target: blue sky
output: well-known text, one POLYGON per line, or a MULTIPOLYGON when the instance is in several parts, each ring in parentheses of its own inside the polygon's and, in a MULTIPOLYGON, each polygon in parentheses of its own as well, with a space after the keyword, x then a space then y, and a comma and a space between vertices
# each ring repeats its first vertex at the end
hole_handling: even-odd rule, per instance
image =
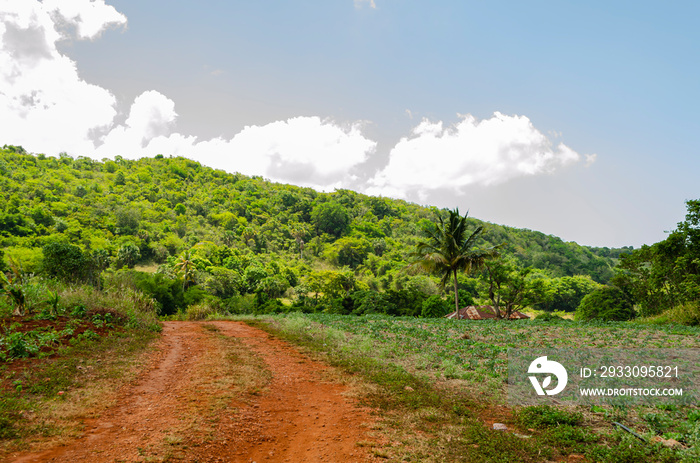
POLYGON ((658 2, 473 1, 341 0, 244 2, 234 1, 159 1, 20 0, 0 2, 2 40, 0 83, 0 143, 21 144, 30 151, 54 155, 61 151, 100 158, 118 155, 133 158, 161 153, 188 156, 215 167, 321 189, 345 188, 462 210, 489 222, 533 229, 587 245, 612 246, 652 244, 684 218, 684 200, 698 198, 696 175, 699 169, 700 35, 695 23, 700 14, 698 2, 658 2))

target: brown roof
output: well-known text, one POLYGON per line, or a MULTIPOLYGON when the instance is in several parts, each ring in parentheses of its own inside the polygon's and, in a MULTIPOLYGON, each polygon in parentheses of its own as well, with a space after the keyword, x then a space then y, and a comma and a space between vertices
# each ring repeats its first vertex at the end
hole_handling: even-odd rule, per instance
MULTIPOLYGON (((487 305, 483 306, 469 306, 459 309, 459 319, 481 320, 486 319, 496 319, 494 307, 492 306, 487 305)), ((510 319, 528 319, 531 317, 521 312, 515 311, 510 314, 510 319)), ((445 316, 445 318, 454 319, 456 318, 456 312, 453 312, 445 316)))

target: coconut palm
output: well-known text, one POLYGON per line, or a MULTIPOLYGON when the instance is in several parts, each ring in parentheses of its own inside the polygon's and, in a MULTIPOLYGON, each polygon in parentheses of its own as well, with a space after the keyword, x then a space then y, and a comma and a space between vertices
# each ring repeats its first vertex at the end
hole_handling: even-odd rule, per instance
POLYGON ((497 247, 480 250, 473 250, 476 240, 483 230, 482 225, 470 233, 467 227, 467 213, 463 218, 459 213, 459 209, 449 212, 449 216, 446 220, 439 216, 437 222, 424 230, 425 239, 417 243, 416 251, 411 254, 415 259, 411 267, 441 276, 441 283, 443 290, 451 277, 454 282, 455 309, 459 318, 459 301, 457 275, 460 270, 468 273, 481 267, 487 259, 498 255, 497 247))
POLYGON ((194 283, 194 273, 195 265, 192 259, 192 254, 190 250, 183 252, 176 262, 174 267, 177 269, 178 273, 182 273, 183 277, 183 292, 189 285, 189 283, 194 283))

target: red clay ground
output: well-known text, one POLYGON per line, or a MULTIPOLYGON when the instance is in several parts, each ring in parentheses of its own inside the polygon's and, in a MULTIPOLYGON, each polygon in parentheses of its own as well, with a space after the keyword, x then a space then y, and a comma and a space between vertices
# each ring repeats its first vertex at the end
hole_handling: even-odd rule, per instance
POLYGON ((150 461, 247 462, 360 462, 372 459, 365 448, 356 444, 368 441, 367 430, 372 421, 367 411, 359 408, 343 395, 346 387, 323 379, 322 373, 329 367, 306 357, 289 344, 274 338, 262 331, 239 322, 220 321, 203 324, 194 322, 165 322, 163 333, 146 369, 133 384, 121 391, 117 404, 96 420, 86 420, 85 436, 73 442, 35 454, 15 455, 10 462, 127 462, 150 461), (238 339, 264 362, 271 375, 270 383, 257 394, 235 394, 216 398, 208 397, 213 387, 226 379, 203 367, 214 365, 224 358, 218 334, 238 339), (213 404, 224 397, 228 402, 218 408, 213 404))

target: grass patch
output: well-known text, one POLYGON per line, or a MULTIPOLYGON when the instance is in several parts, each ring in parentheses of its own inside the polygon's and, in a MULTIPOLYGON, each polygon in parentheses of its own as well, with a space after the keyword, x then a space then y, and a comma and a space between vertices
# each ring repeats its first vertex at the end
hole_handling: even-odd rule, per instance
POLYGON ((524 407, 519 410, 516 416, 516 420, 519 425, 525 428, 538 428, 565 425, 570 426, 576 426, 582 423, 583 419, 583 415, 578 412, 555 408, 545 405, 535 406, 524 407))

